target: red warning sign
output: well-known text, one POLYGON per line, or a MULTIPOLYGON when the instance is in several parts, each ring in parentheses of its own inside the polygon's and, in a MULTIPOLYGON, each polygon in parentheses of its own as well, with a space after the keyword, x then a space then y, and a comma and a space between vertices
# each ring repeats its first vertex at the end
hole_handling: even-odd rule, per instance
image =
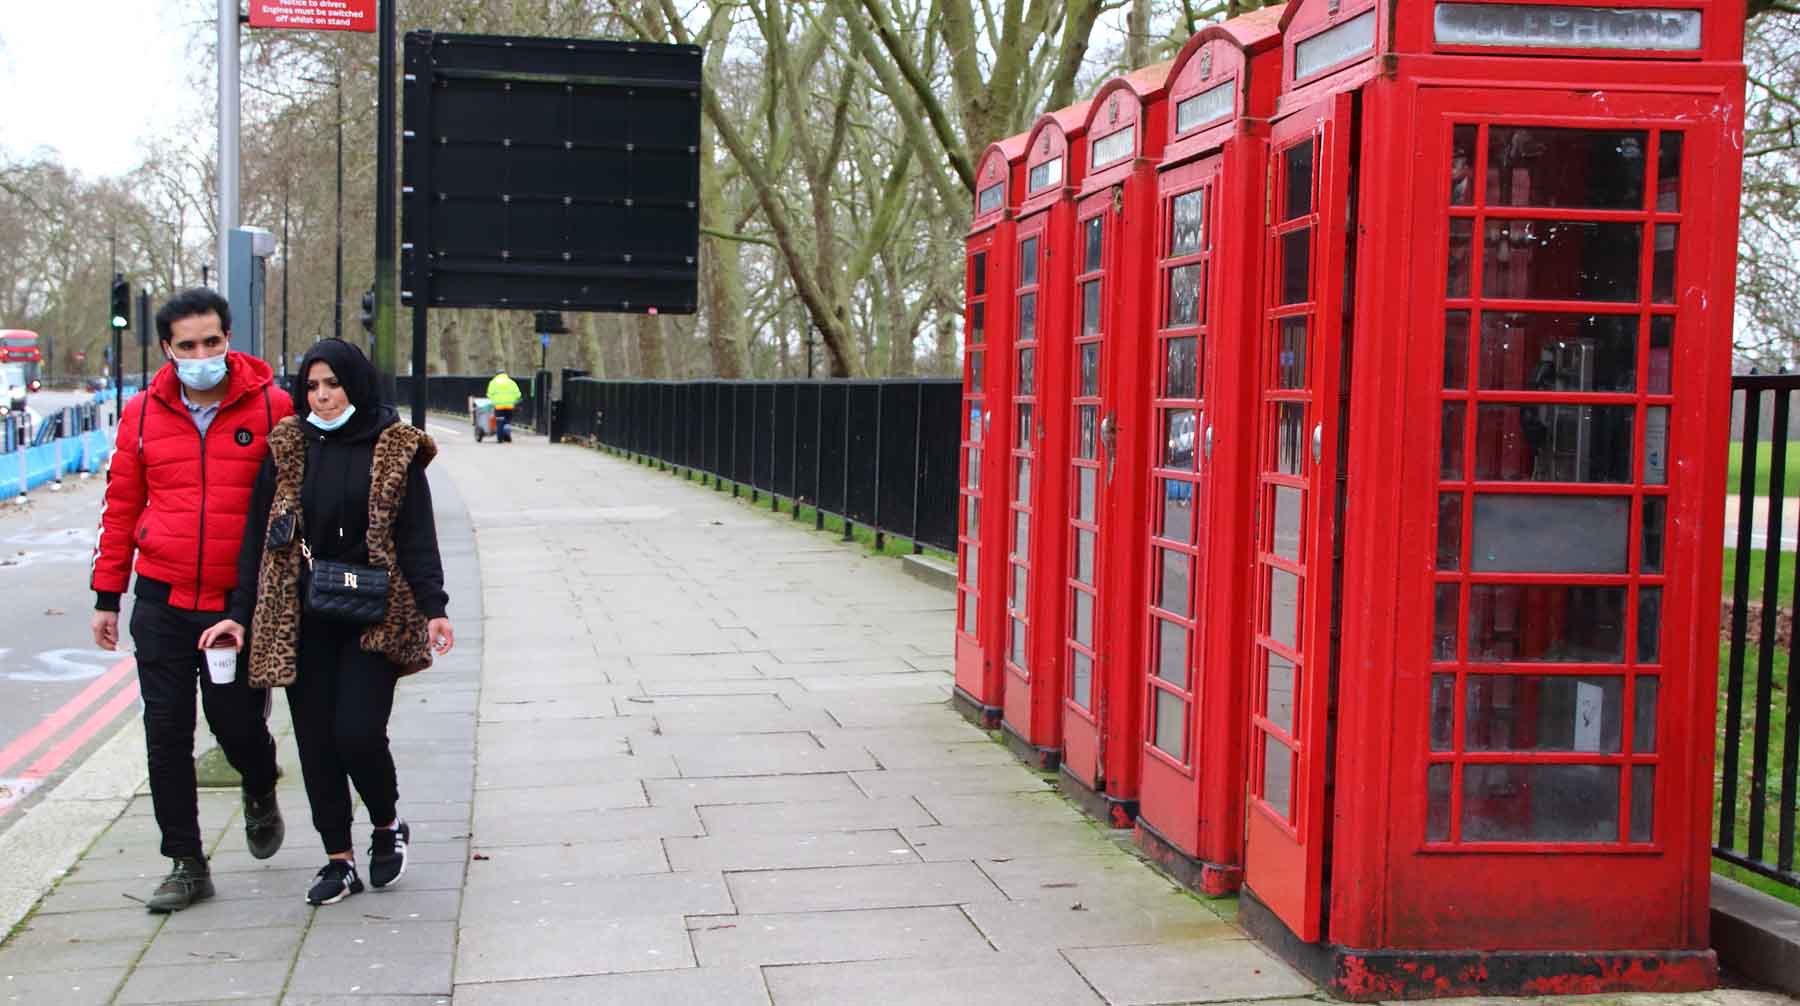
POLYGON ((376 0, 250 0, 250 26, 254 28, 370 32, 376 31, 376 0))

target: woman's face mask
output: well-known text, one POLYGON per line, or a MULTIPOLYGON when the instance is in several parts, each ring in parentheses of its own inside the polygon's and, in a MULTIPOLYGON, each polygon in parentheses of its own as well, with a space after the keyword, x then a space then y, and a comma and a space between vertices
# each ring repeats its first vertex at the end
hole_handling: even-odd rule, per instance
POLYGON ((352 417, 356 410, 354 404, 347 404, 335 417, 328 419, 322 418, 318 412, 309 412, 307 420, 310 424, 323 431, 333 431, 342 427, 352 417))

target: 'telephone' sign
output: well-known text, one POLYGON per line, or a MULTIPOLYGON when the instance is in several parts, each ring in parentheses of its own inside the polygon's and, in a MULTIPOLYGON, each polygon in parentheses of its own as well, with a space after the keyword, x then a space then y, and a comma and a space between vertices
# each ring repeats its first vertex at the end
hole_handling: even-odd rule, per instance
POLYGON ((376 0, 250 0, 249 24, 254 28, 370 32, 376 31, 376 0))
POLYGON ((1699 10, 1660 8, 1612 8, 1517 4, 1459 3, 1437 3, 1434 13, 1434 32, 1437 43, 1447 45, 1660 51, 1698 51, 1701 46, 1701 14, 1699 10))

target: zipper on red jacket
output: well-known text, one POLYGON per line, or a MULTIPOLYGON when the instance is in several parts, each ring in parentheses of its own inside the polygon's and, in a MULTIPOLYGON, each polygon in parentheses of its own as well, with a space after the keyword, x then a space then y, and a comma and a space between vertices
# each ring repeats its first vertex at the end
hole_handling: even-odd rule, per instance
MULTIPOLYGON (((200 443, 200 467, 198 541, 194 602, 195 611, 199 609, 204 587, 204 563, 206 500, 206 434, 194 423, 192 414, 187 414, 184 406, 183 413, 176 413, 194 428, 200 443)), ((161 403, 173 412, 175 408, 166 402, 161 403)), ((216 412, 214 418, 215 423, 220 416, 216 412)))

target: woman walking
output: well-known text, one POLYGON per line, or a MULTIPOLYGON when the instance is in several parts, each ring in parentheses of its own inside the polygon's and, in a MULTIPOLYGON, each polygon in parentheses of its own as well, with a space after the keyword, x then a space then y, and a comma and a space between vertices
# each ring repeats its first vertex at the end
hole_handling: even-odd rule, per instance
POLYGON ((405 872, 410 828, 399 816, 397 775, 386 728, 398 678, 423 669, 454 644, 425 468, 437 452, 432 440, 379 401, 376 371, 359 349, 338 339, 318 342, 300 363, 300 383, 292 392, 295 416, 280 422, 268 438, 271 452, 254 489, 229 617, 207 630, 201 646, 244 644, 247 625, 251 687, 286 687, 312 818, 328 857, 306 897, 314 905, 333 904, 364 889, 353 851, 351 785, 355 786, 374 826, 369 852, 369 881, 378 889, 396 883, 405 872))

